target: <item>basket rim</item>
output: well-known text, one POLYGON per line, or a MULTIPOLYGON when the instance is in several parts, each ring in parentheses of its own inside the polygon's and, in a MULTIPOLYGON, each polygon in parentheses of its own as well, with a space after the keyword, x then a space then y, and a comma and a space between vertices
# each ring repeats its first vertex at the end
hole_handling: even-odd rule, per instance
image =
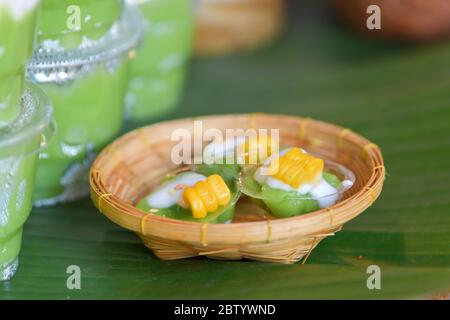
POLYGON ((235 228, 260 230, 261 235, 250 241, 221 241, 225 243, 258 242, 262 241, 288 238, 293 235, 306 234, 319 234, 325 229, 332 231, 338 229, 345 223, 358 215, 372 205, 381 192, 385 176, 384 160, 380 149, 377 145, 352 130, 324 121, 293 115, 270 113, 235 113, 188 117, 164 121, 138 128, 123 135, 103 149, 94 162, 89 173, 91 198, 95 206, 113 222, 129 230, 136 232, 142 236, 155 235, 156 228, 164 226, 171 227, 175 226, 193 229, 186 239, 183 234, 171 240, 195 242, 203 238, 207 223, 202 223, 179 220, 164 217, 149 213, 137 208, 130 203, 124 202, 106 189, 102 182, 102 178, 97 168, 98 162, 110 152, 116 144, 128 138, 139 130, 146 130, 158 127, 162 127, 180 122, 200 120, 206 121, 211 119, 218 120, 230 117, 283 117, 294 118, 304 122, 321 125, 338 130, 342 133, 341 139, 348 142, 352 137, 364 141, 367 148, 367 161, 371 161, 373 170, 365 185, 356 193, 328 208, 322 209, 305 214, 286 218, 262 221, 231 223, 233 224, 208 224, 208 230, 221 231, 225 232, 235 228), (129 218, 138 220, 133 224, 125 223, 110 211, 114 208, 129 218), (343 212, 353 205, 359 205, 357 212, 349 214, 343 212), (153 229, 149 231, 149 225, 155 225, 153 229), (198 234, 192 238, 192 233, 198 234), (280 229, 286 232, 279 233, 280 229))

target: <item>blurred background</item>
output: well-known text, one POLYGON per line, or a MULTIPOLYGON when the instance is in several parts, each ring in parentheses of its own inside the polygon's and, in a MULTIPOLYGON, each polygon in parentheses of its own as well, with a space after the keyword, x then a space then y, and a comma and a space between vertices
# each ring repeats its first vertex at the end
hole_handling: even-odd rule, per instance
MULTIPOLYGON (((208 114, 255 112, 282 113, 309 117, 326 121, 350 128, 378 144, 383 152, 388 174, 383 192, 376 204, 356 219, 347 224, 336 236, 325 239, 311 255, 306 265, 276 265, 253 262, 219 262, 202 259, 169 262, 157 260, 141 243, 137 236, 115 225, 97 212, 88 199, 54 207, 34 209, 25 229, 21 259, 22 265, 13 282, 0 284, 2 298, 225 298, 289 298, 447 298, 450 291, 450 183, 450 72, 449 5, 447 1, 370 1, 381 6, 381 30, 368 31, 365 27, 367 1, 346 1, 305 0, 287 2, 285 23, 276 19, 260 46, 247 39, 237 41, 241 47, 236 51, 231 44, 200 45, 196 43, 192 60, 188 67, 184 90, 174 109, 154 116, 147 123, 170 119, 208 114), (69 292, 66 288, 66 265, 79 264, 83 272, 82 290, 69 292), (380 265, 382 272, 382 290, 368 290, 366 286, 366 267, 371 264, 380 265)), ((125 131, 143 124, 128 122, 125 131)), ((202 33, 204 39, 214 42, 214 35, 202 33)), ((283 12, 277 7, 269 12, 283 12)))

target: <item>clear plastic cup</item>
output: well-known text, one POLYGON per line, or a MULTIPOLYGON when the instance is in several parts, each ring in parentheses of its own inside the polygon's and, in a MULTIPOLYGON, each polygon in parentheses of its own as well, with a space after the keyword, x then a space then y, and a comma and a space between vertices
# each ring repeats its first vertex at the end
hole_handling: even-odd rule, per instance
POLYGON ((129 57, 134 55, 134 51, 140 40, 141 34, 141 22, 139 13, 134 8, 128 8, 104 36, 94 42, 90 42, 71 50, 65 50, 60 48, 38 47, 28 67, 27 73, 29 78, 39 84, 51 98, 54 108, 54 114, 58 131, 53 140, 40 154, 37 176, 35 195, 36 205, 50 205, 64 201, 74 200, 88 194, 87 172, 96 153, 108 143, 121 131, 124 115, 124 96, 128 81, 129 57))
POLYGON ((144 33, 142 45, 132 65, 130 83, 126 99, 127 117, 134 122, 144 123, 158 116, 168 113, 175 108, 181 97, 187 70, 187 64, 191 54, 193 31, 193 12, 190 0, 128 0, 129 4, 136 5, 144 17, 144 33))
POLYGON ((15 273, 18 267, 18 256, 20 252, 23 226, 31 211, 35 176, 38 153, 47 143, 53 134, 54 128, 52 121, 52 110, 51 105, 47 97, 40 88, 32 84, 27 84, 21 100, 21 114, 7 126, 0 128, 0 184, 1 188, 0 197, 0 280, 9 280, 15 273))
POLYGON ((39 0, 24 0, 20 1, 4 0, 0 0, 0 127, 5 126, 16 118, 20 112, 20 99, 23 91, 24 73, 24 67, 27 61, 31 56, 35 34, 36 19, 39 9, 39 0))

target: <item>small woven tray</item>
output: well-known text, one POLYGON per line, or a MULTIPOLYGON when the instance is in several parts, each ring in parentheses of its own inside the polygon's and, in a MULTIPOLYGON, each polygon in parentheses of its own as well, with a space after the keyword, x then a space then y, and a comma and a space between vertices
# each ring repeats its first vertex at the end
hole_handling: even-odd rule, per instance
POLYGON ((138 234, 144 243, 157 257, 167 260, 179 259, 197 256, 205 256, 217 259, 246 259, 284 263, 293 263, 303 259, 303 263, 322 239, 342 229, 343 224, 357 216, 371 205, 379 195, 382 189, 385 173, 381 151, 376 145, 349 130, 326 123, 310 119, 291 116, 262 114, 211 116, 165 122, 138 129, 123 136, 104 149, 92 166, 90 174, 91 197, 97 208, 113 222, 138 234), (324 158, 341 164, 352 170, 356 177, 355 185, 344 194, 342 201, 329 208, 290 218, 260 220, 254 219, 257 208, 250 205, 245 201, 238 211, 239 221, 254 221, 228 224, 206 224, 170 219, 152 214, 148 214, 136 208, 135 204, 155 186, 165 174, 177 168, 170 160, 171 148, 177 143, 169 139, 174 129, 185 128, 193 133, 193 120, 203 120, 203 129, 213 128, 224 129, 253 128, 280 129, 280 143, 286 145, 298 145, 324 158))

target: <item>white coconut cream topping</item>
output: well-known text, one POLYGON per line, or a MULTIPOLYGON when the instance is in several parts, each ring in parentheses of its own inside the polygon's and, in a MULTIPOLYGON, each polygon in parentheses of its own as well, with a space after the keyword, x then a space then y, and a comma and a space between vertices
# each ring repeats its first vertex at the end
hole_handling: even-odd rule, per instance
POLYGON ((201 181, 205 181, 207 178, 203 175, 193 172, 185 172, 180 174, 172 179, 164 183, 160 186, 146 198, 147 203, 151 208, 155 208, 159 209, 166 208, 170 207, 178 203, 182 199, 184 190, 186 187, 190 187, 194 186, 197 182, 201 181))

